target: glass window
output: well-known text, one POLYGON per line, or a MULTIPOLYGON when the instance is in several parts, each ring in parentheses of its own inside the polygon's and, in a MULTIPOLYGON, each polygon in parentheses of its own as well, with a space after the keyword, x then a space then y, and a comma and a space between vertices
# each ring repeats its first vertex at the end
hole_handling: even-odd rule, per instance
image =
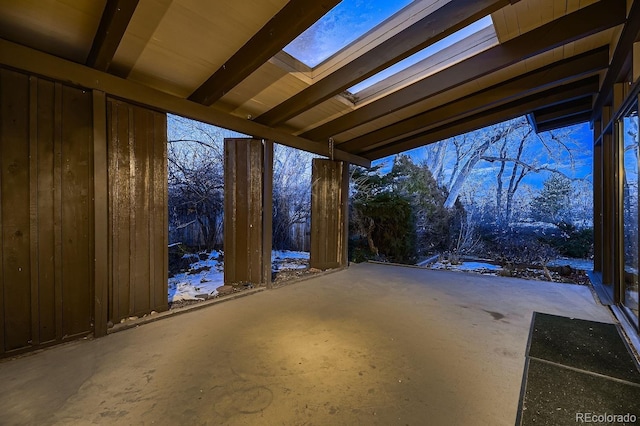
POLYGON ((624 273, 623 292, 624 306, 631 312, 637 326, 639 304, 638 299, 638 271, 639 251, 638 212, 638 186, 639 180, 638 169, 639 161, 638 108, 637 104, 624 116, 622 126, 622 134, 624 151, 623 156, 624 167, 623 182, 624 239, 624 273))
POLYGON ((411 3, 412 0, 377 0, 373 1, 353 0, 344 0, 289 44, 283 50, 306 65, 312 68, 318 65, 374 28, 411 3))
MULTIPOLYGON (((493 31, 492 37, 494 41, 494 45, 498 43, 491 16, 488 15, 418 52, 376 74, 348 89, 349 93, 356 94, 363 90, 416 64, 426 59, 477 33, 486 28, 491 27, 493 31)), ((463 55, 458 55, 454 58, 447 60, 445 64, 430 64, 431 67, 446 67, 451 66, 454 60, 457 62, 474 55, 485 48, 483 44, 466 46, 463 55)))

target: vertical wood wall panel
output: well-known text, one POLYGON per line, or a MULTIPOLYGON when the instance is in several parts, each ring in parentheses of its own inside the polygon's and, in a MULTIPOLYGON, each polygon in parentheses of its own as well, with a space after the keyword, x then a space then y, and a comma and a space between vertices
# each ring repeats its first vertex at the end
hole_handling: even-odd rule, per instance
POLYGON ((141 132, 136 132, 133 147, 133 163, 132 196, 135 201, 132 205, 132 233, 134 237, 132 241, 132 251, 135 255, 135 260, 132 264, 133 274, 133 312, 143 312, 151 307, 149 295, 151 286, 137 285, 145 279, 152 283, 150 272, 150 248, 149 239, 151 215, 149 210, 150 202, 150 196, 154 194, 151 189, 149 173, 149 163, 150 157, 149 148, 153 143, 154 136, 153 119, 152 115, 140 108, 133 108, 133 130, 146 129, 141 132))
MULTIPOLYGON (((162 180, 152 179, 151 183, 152 189, 151 216, 154 222, 150 230, 150 236, 151 260, 150 267, 151 281, 160 283, 151 287, 151 306, 158 307, 167 305, 168 283, 168 219, 167 208, 168 202, 167 181, 167 151, 166 144, 151 144, 151 176, 163 176, 162 180)), ((153 116, 154 140, 164 140, 167 134, 166 121, 166 115, 154 115, 153 116)))
POLYGON ((109 262, 110 274, 109 281, 110 295, 109 318, 113 323, 129 316, 137 316, 153 311, 168 309, 167 280, 168 258, 167 254, 168 234, 166 205, 167 199, 166 140, 166 115, 110 98, 107 106, 108 124, 108 153, 110 166, 108 171, 109 191, 109 231, 110 239, 109 262))
POLYGON ((7 84, 4 70, 0 68, 0 354, 4 354, 6 345, 5 338, 5 314, 4 303, 5 305, 4 288, 5 276, 4 272, 5 268, 4 263, 4 225, 3 214, 5 205, 2 188, 4 187, 3 171, 5 167, 3 159, 4 159, 3 152, 5 144, 4 129, 4 112, 5 106, 8 102, 8 96, 5 90, 7 84))
POLYGON ((259 164, 259 173, 253 172, 248 175, 249 182, 249 220, 251 224, 255 223, 255 218, 259 218, 260 222, 260 226, 249 226, 249 247, 250 253, 249 257, 252 261, 250 265, 250 282, 254 282, 262 284, 263 260, 262 252, 263 248, 262 244, 263 226, 262 214, 263 208, 263 151, 262 141, 258 144, 251 144, 251 148, 249 154, 249 163, 252 169, 259 164))
POLYGON ((56 307, 55 266, 54 260, 56 257, 54 235, 54 209, 55 203, 54 188, 54 137, 55 133, 54 118, 54 83, 46 80, 37 79, 37 171, 37 206, 38 216, 37 220, 38 262, 40 325, 39 331, 40 343, 55 341, 56 337, 56 307))
POLYGON ((225 139, 225 153, 224 178, 225 182, 224 237, 225 265, 224 272, 226 285, 244 282, 256 284, 266 284, 271 279, 266 276, 266 263, 268 263, 270 272, 270 246, 267 254, 264 245, 264 232, 270 228, 263 226, 267 221, 271 222, 272 214, 263 208, 264 176, 272 176, 268 170, 266 174, 263 161, 265 157, 263 141, 256 139, 225 139))
POLYGON ((62 159, 62 84, 57 82, 54 85, 54 127, 53 150, 54 163, 53 184, 54 201, 53 220, 54 228, 53 226, 54 249, 55 254, 54 259, 54 276, 56 319, 55 327, 57 340, 62 340, 64 336, 64 324, 63 317, 60 311, 63 302, 62 279, 62 246, 63 242, 62 225, 62 202, 61 198, 62 190, 62 178, 61 171, 63 166, 62 159))
POLYGON ((93 147, 91 94, 86 91, 11 70, 0 69, 0 348, 0 354, 15 353, 91 333, 93 318, 93 236, 92 223, 93 147))
POLYGON ((130 216, 129 207, 129 137, 128 122, 129 110, 112 102, 108 102, 108 126, 110 131, 107 138, 109 143, 108 151, 110 166, 108 172, 110 233, 111 276, 109 288, 111 289, 110 318, 116 321, 128 313, 129 289, 129 262, 130 256, 129 249, 129 220, 130 216))
POLYGON ((62 255, 63 337, 72 337, 90 330, 93 310, 93 239, 92 204, 93 182, 93 152, 92 97, 91 92, 66 86, 62 86, 62 180, 61 185, 62 225, 62 255))
POLYGON ((31 159, 29 166, 29 172, 30 238, 30 280, 31 302, 31 342, 36 345, 41 342, 40 331, 40 311, 39 304, 40 298, 39 291, 38 268, 39 264, 38 247, 38 167, 38 130, 37 110, 38 104, 38 78, 29 78, 29 150, 31 159))
POLYGON ((347 194, 344 189, 344 180, 347 176, 345 163, 322 159, 313 159, 312 166, 311 227, 311 241, 310 266, 319 269, 326 269, 346 266, 346 250, 345 239, 347 226, 346 221, 347 194))
POLYGON ((603 239, 602 243, 603 249, 603 261, 602 280, 605 285, 613 285, 615 271, 613 267, 614 261, 613 255, 614 243, 614 234, 615 234, 613 218, 614 206, 614 194, 613 192, 615 184, 613 180, 613 164, 614 158, 613 153, 612 136, 606 133, 603 137, 602 149, 603 163, 603 214, 603 239))
POLYGON ((593 208, 594 214, 593 218, 594 224, 594 271, 598 272, 602 272, 602 259, 603 247, 602 228, 603 224, 602 215, 603 198, 602 193, 603 183, 602 170, 603 172, 602 161, 602 143, 594 146, 593 157, 593 166, 594 170, 593 175, 593 189, 594 199, 593 208))
POLYGON ((93 105, 93 157, 94 179, 93 191, 94 225, 94 285, 94 335, 98 337, 106 335, 108 326, 108 280, 109 276, 108 259, 108 196, 107 173, 108 167, 107 144, 107 130, 106 123, 107 117, 105 92, 94 90, 92 95, 93 105))
POLYGON ((29 245, 30 227, 29 170, 29 80, 27 75, 7 70, 1 70, 1 87, 2 105, 0 115, 2 122, 0 137, 1 145, 0 157, 2 162, 1 168, 2 220, 3 235, 2 246, 2 269, 4 304, 4 349, 10 351, 31 345, 31 300, 30 277, 30 249, 29 245))
POLYGON ((262 276, 264 283, 268 288, 272 288, 272 270, 271 257, 273 241, 273 165, 274 143, 270 140, 264 140, 264 151, 263 165, 264 169, 263 176, 263 212, 265 212, 267 217, 263 219, 262 253, 263 259, 262 270, 263 268, 262 276))

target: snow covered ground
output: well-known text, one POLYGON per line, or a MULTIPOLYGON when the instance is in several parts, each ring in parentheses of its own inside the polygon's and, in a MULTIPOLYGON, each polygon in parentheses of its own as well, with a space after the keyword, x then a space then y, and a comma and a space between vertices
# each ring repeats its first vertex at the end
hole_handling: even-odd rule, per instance
POLYGON ((309 254, 308 252, 287 251, 272 251, 272 271, 276 272, 283 270, 304 269, 308 266, 309 254))
POLYGON ((593 270, 593 260, 584 259, 561 258, 560 259, 556 259, 549 262, 547 266, 570 266, 570 267, 578 270, 589 271, 593 270))
POLYGON ((430 266, 430 269, 450 270, 455 271, 475 272, 479 273, 488 274, 494 274, 498 271, 502 269, 500 266, 488 263, 473 261, 467 261, 460 264, 454 264, 438 262, 435 263, 430 266))
POLYGON ((217 296, 217 288, 224 285, 223 264, 218 259, 221 253, 217 251, 212 251, 207 260, 200 260, 191 264, 190 271, 178 274, 168 279, 168 295, 169 303, 186 300, 202 300, 206 299, 201 295, 208 295, 208 297, 213 297, 217 296))
MULTIPOLYGON (((223 262, 219 259, 223 253, 214 251, 209 254, 207 259, 198 261, 191 264, 190 271, 177 274, 169 279, 168 286, 168 295, 169 303, 188 300, 203 300, 207 298, 216 297, 218 293, 217 289, 224 285, 223 262)), ((288 270, 304 269, 308 267, 309 253, 292 251, 272 251, 272 272, 278 272, 288 270)), ((468 261, 454 265, 448 263, 438 262, 431 265, 430 269, 472 272, 495 275, 502 269, 500 266, 488 263, 475 261, 468 261)), ((558 259, 549 263, 549 266, 559 266, 568 265, 575 269, 584 270, 591 270, 594 262, 583 259, 558 259)))
MULTIPOLYGON (((191 264, 190 271, 178 274, 168 279, 168 299, 170 303, 187 300, 204 300, 218 295, 217 289, 224 285, 223 261, 219 260, 222 253, 218 251, 214 251, 209 254, 208 259, 198 261, 191 264)), ((272 251, 272 268, 274 272, 277 271, 296 269, 303 269, 308 266, 309 252, 282 251, 272 251)))
MULTIPOLYGON (((461 264, 455 265, 447 263, 436 262, 429 267, 432 269, 442 269, 458 271, 477 272, 485 274, 494 274, 503 269, 500 266, 488 263, 471 261, 466 261, 461 264)), ((574 269, 578 270, 589 271, 593 270, 593 261, 586 259, 561 258, 550 261, 546 266, 569 266, 574 269)))

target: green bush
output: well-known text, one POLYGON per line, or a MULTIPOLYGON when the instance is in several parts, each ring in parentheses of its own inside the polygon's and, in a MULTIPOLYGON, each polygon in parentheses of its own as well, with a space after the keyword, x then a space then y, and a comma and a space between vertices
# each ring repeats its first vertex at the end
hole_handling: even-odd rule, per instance
POLYGON ((573 258, 587 258, 593 253, 593 228, 587 228, 579 229, 573 224, 565 222, 561 222, 556 225, 560 232, 551 236, 541 238, 541 240, 553 248, 561 255, 573 258))
POLYGON ((390 192, 385 192, 376 195, 366 202, 359 205, 360 215, 373 220, 374 225, 371 236, 379 252, 380 256, 389 261, 401 263, 416 263, 416 243, 415 220, 412 207, 408 200, 401 196, 390 192))

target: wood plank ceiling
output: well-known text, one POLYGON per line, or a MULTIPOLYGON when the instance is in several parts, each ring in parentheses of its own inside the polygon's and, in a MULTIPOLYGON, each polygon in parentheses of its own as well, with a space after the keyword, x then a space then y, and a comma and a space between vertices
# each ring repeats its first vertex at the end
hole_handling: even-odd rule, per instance
POLYGON ((606 102, 598 93, 620 39, 637 37, 637 29, 625 28, 640 21, 638 0, 417 0, 312 70, 281 50, 337 4, 340 0, 217 0, 0 0, 0 38, 105 72, 189 102, 200 104, 212 111, 210 123, 215 124, 222 113, 254 122, 232 129, 265 138, 260 129, 271 128, 290 137, 283 143, 325 154, 330 143, 360 164, 520 115, 531 114, 540 131, 593 118, 593 104, 606 102), (489 14, 493 25, 460 41, 417 64, 358 93, 345 95, 345 91, 367 78, 489 14))

